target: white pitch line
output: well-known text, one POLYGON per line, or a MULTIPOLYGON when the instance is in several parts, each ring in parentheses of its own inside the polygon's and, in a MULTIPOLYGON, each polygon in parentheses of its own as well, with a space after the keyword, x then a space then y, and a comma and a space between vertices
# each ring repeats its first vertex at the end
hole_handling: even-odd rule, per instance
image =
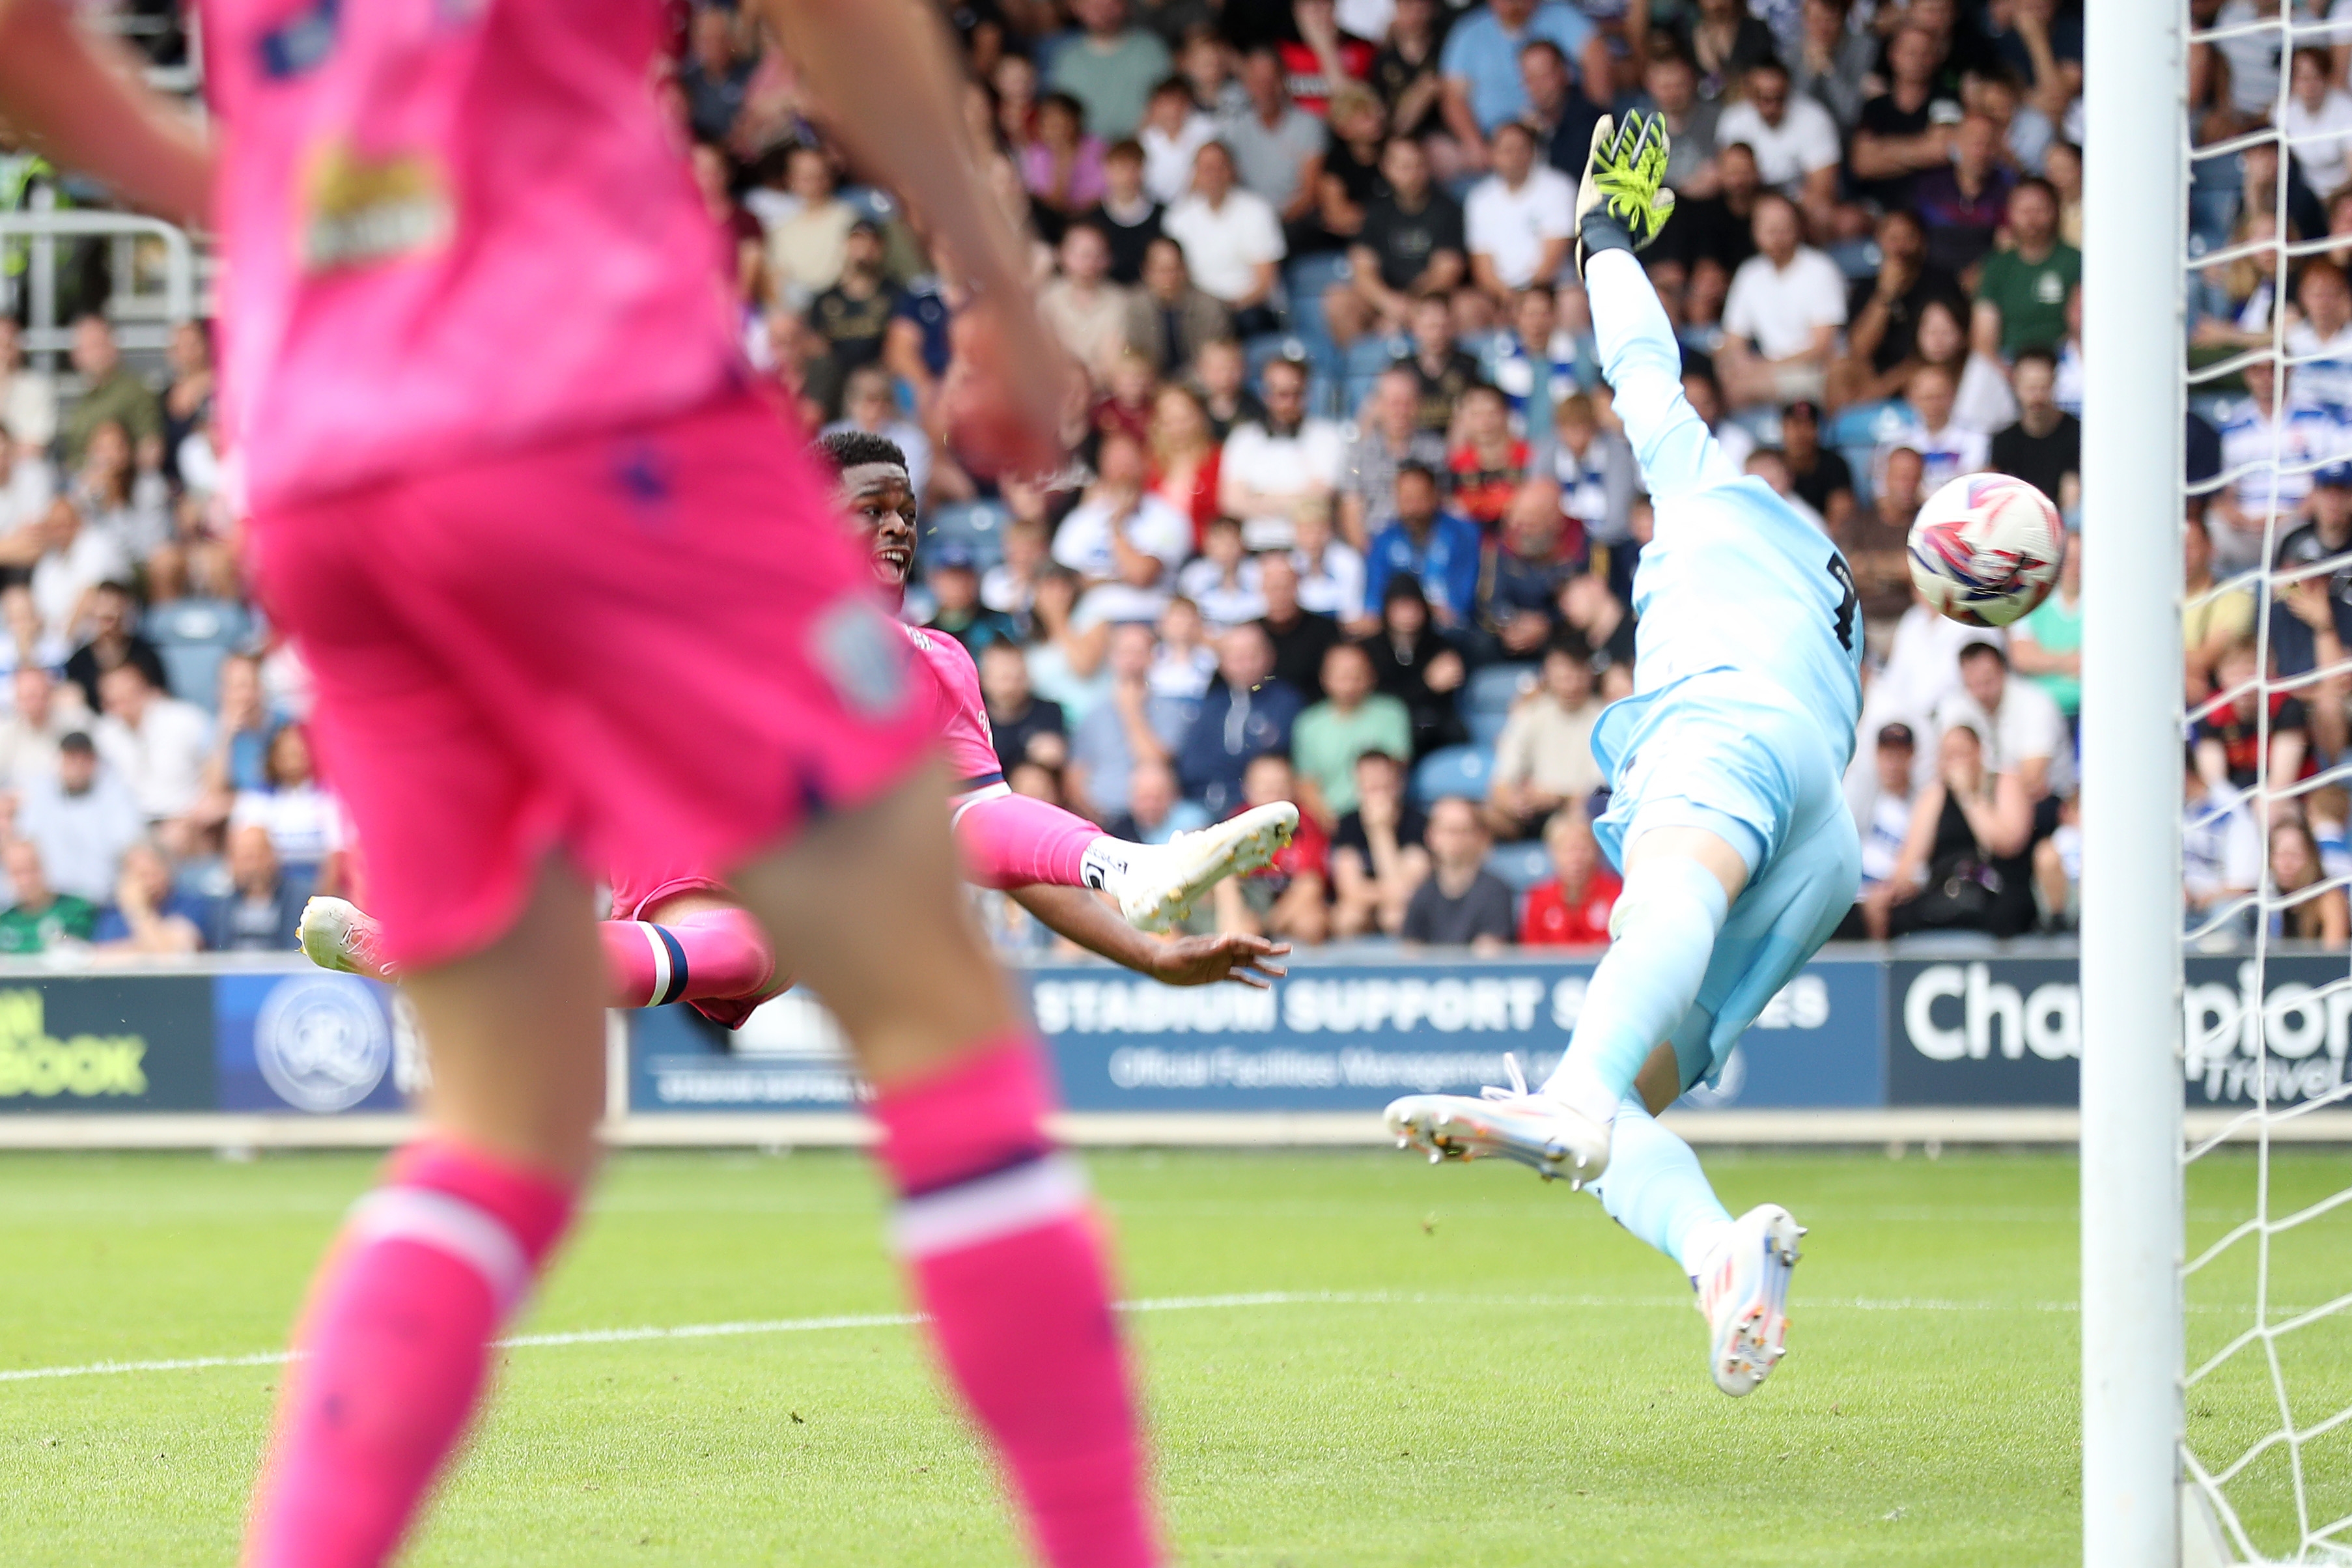
MULTIPOLYGON (((1382 1292, 1280 1291, 1139 1300, 1117 1304, 1119 1310, 1141 1314, 1300 1305, 1649 1309, 1687 1306, 1685 1296, 1489 1295, 1382 1292)), ((884 1313, 562 1331, 512 1336, 495 1342, 499 1350, 533 1349, 914 1326, 924 1320, 919 1314, 884 1313)), ((247 1354, 97 1363, 0 1371, 0 1383, 230 1368, 280 1366, 297 1358, 292 1352, 274 1352, 247 1354)), ((2079 1305, 2071 1301, 2012 1303, 1915 1298, 1885 1299, 1805 1299, 1802 1310, 1877 1312, 1991 1313, 2000 1312, 2074 1313, 2079 1305)))

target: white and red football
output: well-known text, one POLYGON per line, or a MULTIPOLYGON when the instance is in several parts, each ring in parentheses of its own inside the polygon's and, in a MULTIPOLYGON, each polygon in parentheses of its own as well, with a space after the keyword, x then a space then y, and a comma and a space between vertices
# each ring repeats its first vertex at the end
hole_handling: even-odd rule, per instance
POLYGON ((1942 487, 1922 506, 1907 538, 1911 578, 1930 606, 1951 620, 1976 626, 2004 626, 2020 619, 2042 604, 2056 583, 2063 552, 2061 518, 2053 502, 2031 483, 2004 474, 1980 473, 1958 477, 1942 487))

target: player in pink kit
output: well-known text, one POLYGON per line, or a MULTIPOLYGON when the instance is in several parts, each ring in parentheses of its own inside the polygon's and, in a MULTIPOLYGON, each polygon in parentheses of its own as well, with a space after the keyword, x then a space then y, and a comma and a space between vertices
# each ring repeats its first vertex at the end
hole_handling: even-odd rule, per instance
MULTIPOLYGON (((225 421, 245 460, 258 584, 317 679, 316 741, 356 823, 385 941, 430 1043, 429 1129, 353 1211, 313 1283, 249 1521, 247 1568, 367 1568, 392 1556, 481 1398, 488 1344, 544 1271, 598 1154, 604 964, 583 867, 652 878, 668 855, 712 868, 838 1014, 874 1096, 882 1161, 900 1195, 891 1231, 948 1373, 1002 1461, 1039 1556, 1067 1568, 1139 1568, 1161 1556, 1099 1222, 1043 1126, 1052 1100, 1038 1049, 964 911, 923 701, 906 653, 788 430, 745 390, 710 224, 650 86, 660 11, 653 0, 205 0, 203 16, 216 153, 69 19, 66 0, 0 0, 0 107, 48 152, 222 237, 225 421)), ((919 213, 980 297, 947 397, 961 448, 985 466, 1052 463, 1056 355, 1027 302, 1019 238, 986 192, 939 24, 908 0, 763 0, 804 85, 862 83, 885 61, 896 91, 831 94, 829 124, 919 213)))
MULTIPOLYGON (((1260 985, 1283 972, 1263 963, 1289 950, 1253 935, 1228 933, 1154 941, 1137 932, 1206 893, 1216 881, 1265 867, 1297 828, 1297 807, 1275 802, 1160 847, 1118 840, 1066 810, 1012 793, 1003 780, 975 667, 961 645, 939 634, 902 626, 949 763, 950 815, 971 880, 1007 891, 1044 923, 1084 947, 1172 984, 1202 984, 1227 979, 1260 985), (1108 914, 1096 890, 1116 896, 1135 924, 1108 914)), ((682 1001, 725 1027, 739 1028, 760 1005, 788 989, 793 977, 719 879, 688 866, 644 880, 616 880, 611 919, 598 928, 607 963, 609 1005, 641 1009, 682 1001)), ((876 578, 894 605, 901 598, 916 551, 917 510, 904 452, 887 438, 853 429, 823 437, 814 453, 836 478, 835 500, 862 534, 876 578)), ((377 922, 347 900, 318 896, 306 907, 299 932, 304 952, 322 967, 392 980, 377 922)))

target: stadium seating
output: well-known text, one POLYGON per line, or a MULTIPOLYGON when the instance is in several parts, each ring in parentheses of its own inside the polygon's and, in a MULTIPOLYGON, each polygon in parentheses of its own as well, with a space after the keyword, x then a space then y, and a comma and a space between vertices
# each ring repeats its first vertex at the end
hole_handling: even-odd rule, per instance
POLYGON ((251 632, 251 621, 244 606, 232 601, 188 598, 156 605, 144 617, 142 629, 157 647, 173 695, 212 710, 215 705, 219 667, 226 656, 246 642, 251 632))
POLYGON ((1487 858, 1486 868, 1510 886, 1515 894, 1522 894, 1538 884, 1549 879, 1553 873, 1549 856, 1540 839, 1496 846, 1487 858))
POLYGON ((950 542, 961 543, 971 552, 978 568, 983 572, 1001 562, 1003 554, 1003 535, 1007 515, 1003 507, 985 501, 954 503, 935 509, 926 519, 919 553, 926 564, 940 547, 950 542))
POLYGON ((1456 704, 1475 745, 1491 749, 1517 700, 1534 686, 1539 667, 1532 663, 1512 663, 1489 666, 1473 672, 1456 704))
POLYGON ((1472 744, 1442 748, 1423 759, 1415 769, 1412 784, 1413 797, 1424 806, 1442 798, 1464 798, 1484 801, 1493 774, 1493 759, 1490 750, 1472 744))

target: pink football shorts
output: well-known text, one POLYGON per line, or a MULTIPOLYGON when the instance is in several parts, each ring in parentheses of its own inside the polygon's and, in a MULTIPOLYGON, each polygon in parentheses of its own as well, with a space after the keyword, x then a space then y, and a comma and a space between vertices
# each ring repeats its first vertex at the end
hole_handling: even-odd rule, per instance
POLYGON ((253 548, 262 600, 311 667, 322 773, 356 823, 370 907, 382 921, 388 956, 411 968, 458 957, 495 941, 518 916, 539 859, 561 847, 585 877, 650 891, 690 870, 707 878, 782 843, 812 816, 874 800, 912 772, 931 743, 929 702, 916 683, 906 639, 884 611, 866 563, 782 416, 746 393, 638 428, 577 436, 329 498, 279 505, 253 519, 253 548))

